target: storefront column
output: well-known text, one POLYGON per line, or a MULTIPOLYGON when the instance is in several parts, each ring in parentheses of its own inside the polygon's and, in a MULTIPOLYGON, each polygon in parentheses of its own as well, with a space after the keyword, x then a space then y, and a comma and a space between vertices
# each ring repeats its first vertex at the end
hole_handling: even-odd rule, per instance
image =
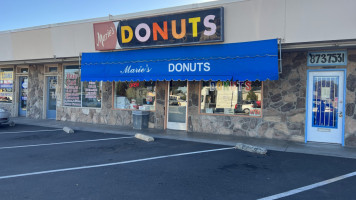
POLYGON ((352 49, 348 50, 348 62, 347 69, 346 86, 345 119, 345 145, 348 146, 356 146, 356 125, 355 127, 356 121, 356 68, 356 49, 352 49))
POLYGON ((191 116, 196 116, 199 112, 199 96, 200 92, 199 91, 199 87, 200 81, 189 81, 188 84, 189 91, 188 96, 189 94, 188 101, 188 122, 187 120, 188 126, 188 132, 193 132, 194 130, 193 121, 191 121, 195 118, 191 116))
POLYGON ((155 115, 155 119, 154 124, 155 122, 155 128, 160 129, 164 129, 165 127, 165 99, 166 95, 167 83, 166 81, 157 81, 156 84, 156 98, 155 115))
POLYGON ((28 77, 29 81, 28 92, 27 107, 28 105, 27 112, 27 117, 35 119, 42 119, 43 117, 43 102, 44 74, 44 66, 42 65, 30 65, 29 68, 29 73, 28 77))

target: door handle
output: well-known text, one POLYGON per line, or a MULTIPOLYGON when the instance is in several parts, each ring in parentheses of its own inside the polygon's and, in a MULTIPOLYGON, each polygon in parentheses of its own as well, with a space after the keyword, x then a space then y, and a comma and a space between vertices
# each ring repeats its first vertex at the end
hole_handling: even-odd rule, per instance
POLYGON ((342 118, 343 116, 343 114, 340 110, 339 115, 339 117, 342 118))

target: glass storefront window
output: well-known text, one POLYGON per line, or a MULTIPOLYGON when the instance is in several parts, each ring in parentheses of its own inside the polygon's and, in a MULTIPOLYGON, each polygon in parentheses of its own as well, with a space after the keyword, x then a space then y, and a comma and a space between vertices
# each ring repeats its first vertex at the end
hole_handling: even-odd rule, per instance
POLYGON ((262 82, 258 81, 235 81, 237 82, 229 81, 209 81, 211 82, 203 81, 201 89, 201 101, 200 103, 201 113, 214 114, 236 115, 249 116, 261 116, 262 112, 261 106, 262 96, 262 82))
POLYGON ((20 76, 19 79, 19 83, 20 83, 19 87, 19 91, 20 97, 19 96, 20 106, 20 116, 26 116, 27 107, 28 93, 28 80, 29 80, 27 76, 20 76))
POLYGON ((101 108, 101 82, 82 82, 82 106, 85 107, 92 107, 101 108))
POLYGON ((64 71, 64 87, 63 104, 64 106, 79 107, 84 107, 101 108, 101 92, 102 82, 81 82, 80 73, 80 68, 77 64, 72 66, 65 66, 64 71))
POLYGON ((151 110, 155 110, 155 101, 156 93, 155 82, 146 82, 115 82, 114 95, 114 107, 120 109, 130 109, 151 110))
POLYGON ((28 68, 21 68, 20 71, 20 73, 28 73, 28 68))
POLYGON ((11 68, 0 68, 0 103, 12 103, 13 97, 13 69, 11 68))
POLYGON ((57 67, 49 67, 48 72, 51 73, 56 73, 57 71, 57 67))
POLYGON ((63 105, 66 106, 81 107, 81 89, 80 74, 80 70, 79 66, 65 66, 64 73, 64 98, 63 105))

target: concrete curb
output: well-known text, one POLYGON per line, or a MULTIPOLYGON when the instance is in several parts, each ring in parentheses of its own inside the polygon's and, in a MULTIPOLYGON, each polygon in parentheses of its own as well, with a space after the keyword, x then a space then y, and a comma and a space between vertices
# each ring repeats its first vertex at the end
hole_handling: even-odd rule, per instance
POLYGON ((146 141, 147 142, 153 142, 154 140, 154 138, 150 136, 141 134, 140 133, 136 133, 138 134, 135 134, 135 138, 146 141))
POLYGON ((267 149, 260 147, 250 145, 241 143, 237 143, 235 146, 235 149, 240 149, 238 150, 246 151, 254 153, 263 154, 264 156, 267 152, 267 149))
POLYGON ((68 127, 64 127, 63 130, 64 132, 69 133, 74 133, 74 130, 68 127))

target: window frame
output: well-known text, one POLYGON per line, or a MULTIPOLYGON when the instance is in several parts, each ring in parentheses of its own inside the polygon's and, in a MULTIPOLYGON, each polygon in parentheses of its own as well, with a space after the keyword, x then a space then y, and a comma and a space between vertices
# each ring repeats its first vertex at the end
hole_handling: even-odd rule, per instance
POLYGON ((201 115, 218 116, 225 116, 236 117, 253 118, 262 118, 263 116, 263 86, 264 82, 262 80, 261 83, 261 115, 259 116, 241 115, 229 114, 224 114, 206 113, 202 113, 201 110, 201 100, 202 96, 201 91, 202 93, 202 88, 203 82, 211 82, 209 81, 199 81, 199 99, 198 114, 201 115))
POLYGON ((29 74, 29 65, 18 65, 16 68, 16 75, 19 76, 28 76, 29 74), (23 72, 22 70, 27 70, 27 72, 23 72))
POLYGON ((13 75, 12 82, 12 98, 11 102, 0 102, 2 104, 13 104, 15 101, 15 88, 14 90, 16 79, 16 74, 15 67, 13 66, 1 66, 0 69, 12 69, 12 74, 13 72, 12 77, 13 75))
MULTIPOLYGON (((115 83, 118 82, 124 82, 122 81, 113 81, 112 84, 112 110, 116 110, 131 111, 136 111, 140 109, 128 109, 116 108, 115 105, 115 96, 116 98, 115 89, 115 83)), ((155 95, 154 106, 155 104, 154 109, 155 110, 141 110, 144 111, 155 112, 156 110, 157 103, 157 99, 155 95)), ((154 86, 156 90, 157 88, 157 81, 151 81, 154 82, 155 86, 154 86)), ((149 82, 147 81, 135 81, 138 82, 149 82)), ((126 82, 128 83, 128 81, 123 81, 126 82)), ((156 91, 156 95, 157 95, 157 91, 156 91)))
POLYGON ((84 92, 83 89, 83 81, 81 81, 81 65, 76 63, 70 63, 72 64, 67 64, 62 66, 62 73, 63 77, 62 82, 62 107, 71 108, 75 108, 98 109, 102 109, 103 105, 102 98, 102 89, 103 81, 98 81, 100 85, 101 95, 101 103, 100 107, 84 107, 83 104, 83 99, 82 97, 84 92), (80 95, 81 101, 80 99, 81 105, 79 106, 68 106, 64 105, 65 95, 65 79, 66 81, 65 75, 65 71, 67 66, 78 66, 80 77, 79 75, 80 81, 80 95))

